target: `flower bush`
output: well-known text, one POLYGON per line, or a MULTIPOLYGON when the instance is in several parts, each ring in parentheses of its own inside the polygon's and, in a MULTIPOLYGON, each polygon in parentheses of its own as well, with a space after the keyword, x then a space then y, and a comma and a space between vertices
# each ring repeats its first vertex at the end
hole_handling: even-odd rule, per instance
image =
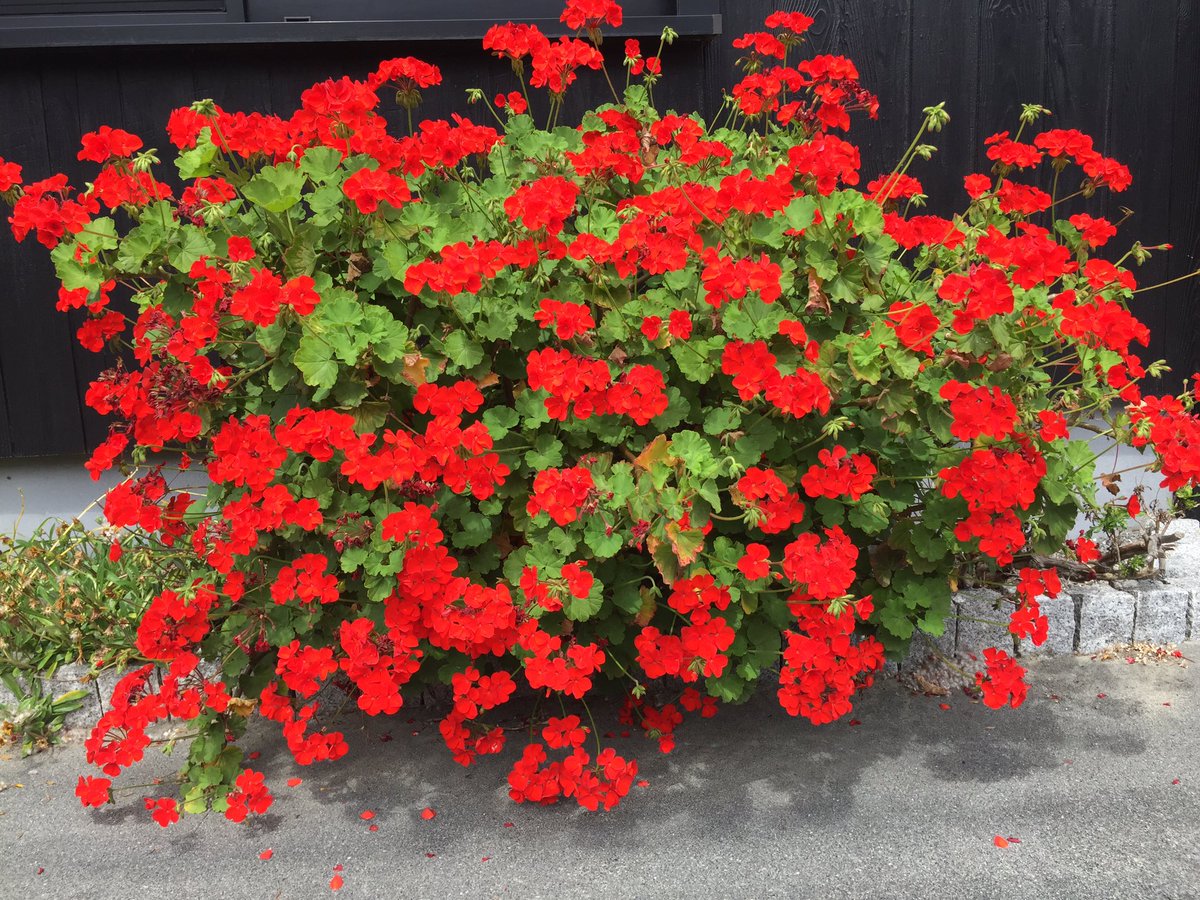
MULTIPOLYGON (((1078 131, 1035 129, 1043 109, 1026 106, 1018 130, 987 139, 992 172, 966 175, 963 212, 950 219, 917 213, 925 195, 911 168, 949 116, 937 105, 895 170, 861 184, 859 149, 842 137, 854 112, 874 116, 878 105, 847 58, 803 55, 804 14, 773 13, 761 32, 740 37, 745 72, 714 123, 654 107, 667 31, 653 57, 626 41, 624 91, 616 92, 601 51, 601 27, 622 21, 611 0, 568 0, 562 21, 577 35, 552 41, 530 25, 495 26, 483 46, 514 71, 514 91, 478 101, 489 120, 411 121, 422 91, 440 83, 437 67, 409 58, 385 60, 365 82, 342 78, 312 86, 291 118, 226 111, 207 100, 173 112, 168 125, 182 187, 170 187, 138 137, 107 127, 84 137, 80 158, 101 164, 93 183, 74 191, 61 174, 25 185, 15 164, 0 163, 14 234, 46 245, 61 277, 60 310, 87 309, 78 340, 93 351, 120 341, 131 353, 88 388, 87 403, 116 421, 87 466, 96 474, 124 459, 140 467, 104 500, 111 525, 152 534, 189 572, 154 598, 136 640, 147 664, 127 674, 85 746, 102 775, 79 779, 85 806, 110 802, 113 778, 144 755, 151 723, 173 716, 196 726, 180 796, 145 799, 160 824, 211 808, 238 822, 271 804, 269 787, 235 745, 252 712, 278 723, 298 764, 337 760, 349 742, 316 718, 328 690, 348 692, 368 715, 395 713, 424 684, 448 684, 454 700, 440 733, 463 766, 506 747, 506 732, 490 720, 521 686, 557 700, 507 777, 514 800, 611 808, 631 789, 637 763, 601 746, 586 699, 609 687, 627 695, 622 717, 671 751, 681 721, 747 698, 770 670, 787 713, 821 724, 843 717, 889 654, 902 654, 915 631, 940 635, 958 582, 1014 582, 1011 632, 1040 643, 1059 577, 1029 564, 1033 555, 1061 551, 1080 509, 1135 514, 1137 496, 1098 504, 1089 449, 1067 426, 1104 420, 1116 438, 1155 448, 1167 487, 1186 490, 1200 470, 1191 398, 1142 398, 1144 329, 1128 310, 1145 246, 1101 259, 1117 227, 1082 210, 1096 191, 1124 191, 1131 175, 1078 131), (590 71, 611 96, 574 127, 556 124, 565 92, 590 71), (409 133, 395 137, 379 109, 385 95, 405 111, 409 133), (208 490, 183 487, 194 469, 208 473, 208 490)), ((1027 688, 1011 652, 994 648, 976 680, 988 706, 1019 705, 1027 688)), ((1096 546, 1081 536, 1072 551, 1086 563, 1096 546)))

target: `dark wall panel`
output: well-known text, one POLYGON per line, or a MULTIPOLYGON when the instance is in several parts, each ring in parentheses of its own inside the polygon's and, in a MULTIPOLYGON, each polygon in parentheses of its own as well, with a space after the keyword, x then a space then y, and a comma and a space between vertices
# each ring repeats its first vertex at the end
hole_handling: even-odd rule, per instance
MULTIPOLYGON (((921 120, 921 108, 945 100, 952 119, 945 131, 930 140, 940 148, 931 161, 918 160, 912 171, 926 184, 932 211, 949 212, 963 207, 962 175, 988 169, 981 140, 996 131, 1015 130, 1021 102, 1039 102, 1054 111, 1054 125, 1088 130, 1103 150, 1132 166, 1136 183, 1128 193, 1093 200, 1094 210, 1120 218, 1125 207, 1135 211, 1121 238, 1176 245, 1137 273, 1143 285, 1187 274, 1200 264, 1200 0, 977 0, 723 0, 724 34, 711 39, 683 38, 665 52, 666 80, 658 92, 659 106, 714 116, 735 77, 733 37, 758 27, 774 8, 802 11, 816 19, 808 49, 851 56, 883 104, 877 122, 858 119, 852 137, 862 146, 864 180, 890 170, 921 120)), ((471 115, 464 91, 478 86, 490 95, 512 87, 508 64, 487 56, 475 42, 424 42, 12 50, 0 55, 0 154, 25 165, 29 179, 64 170, 77 184, 92 168, 75 160, 79 134, 103 124, 125 127, 170 156, 164 125, 170 109, 209 96, 227 108, 290 113, 304 88, 322 78, 344 74, 362 77, 380 57, 414 54, 442 66, 446 83, 428 94, 420 115, 443 118, 455 110, 471 115)), ((108 360, 75 347, 71 336, 78 323, 54 311, 55 284, 42 247, 0 239, 0 457, 79 452, 99 441, 104 425, 81 404, 86 384, 108 360)), ((1156 334, 1149 358, 1167 357, 1177 373, 1160 387, 1170 388, 1200 366, 1200 278, 1139 296, 1138 312, 1156 334)), ((604 90, 598 82, 569 96, 567 121, 604 90)), ((621 41, 609 43, 613 72, 620 73, 621 41)), ((403 115, 387 100, 389 117, 399 125, 403 115)), ((643 50, 653 52, 657 42, 643 38, 643 50)))

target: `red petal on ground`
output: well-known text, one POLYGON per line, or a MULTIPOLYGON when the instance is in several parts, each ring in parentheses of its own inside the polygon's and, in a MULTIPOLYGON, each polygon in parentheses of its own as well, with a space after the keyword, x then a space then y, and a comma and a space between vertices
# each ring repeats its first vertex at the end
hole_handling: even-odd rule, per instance
POLYGON ((297 787, 303 783, 303 779, 298 777, 295 777, 288 779, 287 784, 288 787, 297 787))
POLYGON ((273 855, 273 849, 269 848, 260 852, 259 856, 260 860, 266 861, 272 859, 273 855))
POLYGON ((360 819, 368 821, 375 817, 374 811, 368 809, 360 813, 360 819))
POLYGON ((332 891, 337 891, 341 889, 344 884, 344 878, 340 875, 335 875, 330 881, 329 886, 332 891))
POLYGON ((946 703, 940 703, 939 708, 944 711, 947 711, 951 709, 950 704, 946 703))
POLYGON ((859 720, 855 719, 851 719, 848 724, 851 727, 859 726, 863 723, 859 720))
POLYGON ((437 814, 436 811, 429 807, 425 807, 420 814, 422 819, 427 820, 431 820, 436 817, 437 814))
POLYGON ((373 832, 377 832, 379 829, 379 825, 374 823, 369 826, 369 831, 373 832))
POLYGON ((512 828, 516 825, 512 822, 505 822, 503 825, 504 828, 512 828))
POLYGON ((1003 849, 1009 847, 1009 841, 1005 838, 999 835, 995 835, 993 840, 996 847, 1003 849))

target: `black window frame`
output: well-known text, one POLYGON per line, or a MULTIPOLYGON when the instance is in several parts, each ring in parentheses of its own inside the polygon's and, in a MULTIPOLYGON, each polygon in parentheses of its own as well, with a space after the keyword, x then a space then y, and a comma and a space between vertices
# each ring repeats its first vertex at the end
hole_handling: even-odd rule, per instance
MULTIPOLYGON (((224 0, 224 10, 180 10, 189 0, 103 0, 105 7, 127 7, 128 11, 81 12, 77 9, 102 0, 50 0, 39 5, 60 10, 36 15, 4 13, 4 6, 31 6, 31 0, 0 1, 0 49, 106 46, 143 46, 284 43, 459 40, 477 40, 497 21, 529 22, 553 37, 568 31, 549 10, 562 8, 560 2, 544 0, 454 0, 420 5, 419 10, 437 10, 438 18, 397 17, 410 5, 394 0, 224 0)), ((721 34, 720 0, 624 0, 625 16, 621 29, 605 29, 617 36, 656 36, 668 25, 682 36, 709 36, 721 34)), ((213 6, 205 0, 191 0, 194 6, 213 6)))

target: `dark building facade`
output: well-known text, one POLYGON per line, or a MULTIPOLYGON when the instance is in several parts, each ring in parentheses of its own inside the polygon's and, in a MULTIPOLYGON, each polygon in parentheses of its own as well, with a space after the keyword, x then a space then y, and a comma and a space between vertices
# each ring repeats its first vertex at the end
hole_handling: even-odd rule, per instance
MULTIPOLYGON (((1197 268, 1200 251, 1200 0, 628 0, 626 35, 650 37, 670 23, 682 36, 664 55, 665 80, 658 106, 712 116, 735 77, 733 37, 757 28, 774 8, 800 10, 815 18, 809 49, 849 55, 882 102, 878 121, 858 120, 850 136, 864 148, 864 177, 888 171, 905 148, 926 106, 944 100, 953 120, 933 141, 941 148, 934 158, 913 168, 930 195, 930 210, 947 213, 963 205, 962 175, 987 169, 982 140, 997 130, 1015 129, 1021 102, 1041 103, 1053 111, 1055 127, 1077 127, 1093 135, 1099 148, 1132 167, 1135 182, 1127 192, 1095 198, 1092 209, 1118 221, 1131 209, 1120 242, 1173 243, 1136 273, 1143 285, 1173 279, 1197 268)), ((446 83, 427 93, 422 116, 470 115, 465 90, 477 86, 490 95, 512 89, 509 67, 482 51, 478 39, 492 21, 534 21, 553 26, 559 0, 413 0, 405 3, 352 0, 0 0, 0 156, 21 163, 29 180, 62 171, 81 185, 92 168, 75 160, 80 134, 107 123, 133 132, 170 157, 164 126, 171 109, 210 97, 226 108, 290 114, 303 88, 328 76, 363 76, 381 58, 412 54, 441 66, 446 83), (400 6, 407 20, 386 19, 400 6)), ((84 452, 104 437, 104 424, 81 402, 88 383, 110 361, 79 348, 71 338, 79 323, 54 310, 56 286, 45 250, 31 240, 20 245, 0 234, 0 458, 84 452)), ((1200 366, 1200 278, 1139 295, 1135 311, 1155 335, 1145 357, 1168 359, 1175 372, 1156 388, 1170 389, 1200 366)), ((574 89, 575 108, 605 95, 599 82, 574 89)))

